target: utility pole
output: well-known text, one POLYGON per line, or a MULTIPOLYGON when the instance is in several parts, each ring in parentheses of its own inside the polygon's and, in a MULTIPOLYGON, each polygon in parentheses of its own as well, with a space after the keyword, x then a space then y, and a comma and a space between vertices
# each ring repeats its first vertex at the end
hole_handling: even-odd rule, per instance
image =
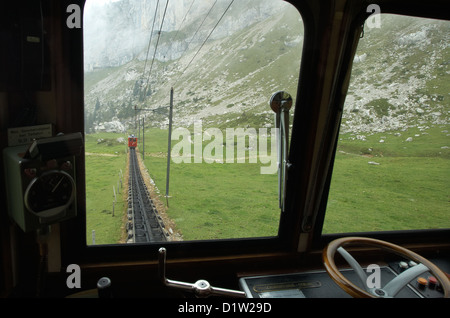
MULTIPOLYGON (((138 134, 138 142, 140 142, 141 138, 140 133, 141 135, 141 118, 137 119, 137 112, 144 111, 150 111, 154 112, 159 110, 163 108, 167 108, 167 106, 163 107, 158 107, 160 108, 154 109, 138 108, 135 106, 136 125, 139 129, 138 134)), ((144 116, 142 119, 142 146, 143 148, 142 153, 144 157, 144 144, 145 140, 144 133, 145 133, 144 126, 144 116)))

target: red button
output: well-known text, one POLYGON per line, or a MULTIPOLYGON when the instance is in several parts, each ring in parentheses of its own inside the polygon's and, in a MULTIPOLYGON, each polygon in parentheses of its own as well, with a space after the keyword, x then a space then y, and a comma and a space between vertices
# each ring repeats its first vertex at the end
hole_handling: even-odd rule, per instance
POLYGON ((428 282, 430 286, 431 287, 433 287, 434 288, 438 283, 437 279, 433 276, 431 276, 428 278, 428 282))

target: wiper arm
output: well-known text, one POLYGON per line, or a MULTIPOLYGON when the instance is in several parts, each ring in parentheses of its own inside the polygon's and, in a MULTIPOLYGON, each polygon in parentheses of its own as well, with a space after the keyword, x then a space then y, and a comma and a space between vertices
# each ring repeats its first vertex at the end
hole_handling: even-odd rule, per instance
POLYGON ((270 100, 270 107, 275 113, 275 120, 277 145, 278 185, 279 206, 282 212, 284 212, 285 204, 287 177, 287 169, 289 165, 288 159, 289 145, 289 111, 292 106, 292 98, 290 94, 283 91, 274 93, 270 100))

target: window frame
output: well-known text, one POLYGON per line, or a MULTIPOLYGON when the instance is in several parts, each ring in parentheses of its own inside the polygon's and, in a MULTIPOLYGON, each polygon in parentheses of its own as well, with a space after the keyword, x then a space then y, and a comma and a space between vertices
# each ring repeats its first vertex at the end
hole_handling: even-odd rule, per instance
MULTIPOLYGON (((332 157, 329 164, 323 193, 319 210, 317 214, 317 223, 314 228, 313 240, 312 244, 313 248, 322 248, 332 241, 339 238, 351 236, 355 236, 366 237, 388 241, 397 244, 410 244, 414 245, 421 244, 439 244, 448 245, 450 242, 450 228, 446 229, 419 229, 407 230, 363 232, 350 232, 323 234, 322 230, 325 219, 328 198, 335 159, 339 138, 339 133, 343 112, 340 112, 335 122, 337 134, 336 134, 331 151, 332 157)), ((413 17, 419 18, 445 20, 450 21, 450 17, 444 13, 436 9, 440 5, 434 3, 428 7, 415 2, 408 4, 402 1, 399 3, 383 3, 373 2, 383 8, 381 13, 413 17)), ((364 24, 369 16, 363 10, 356 16, 351 29, 354 31, 362 27, 362 33, 364 30, 364 24)), ((359 42, 359 37, 355 39, 354 46, 347 49, 353 52, 350 56, 354 58, 359 42)), ((353 61, 348 61, 346 66, 351 76, 353 61)), ((350 75, 346 84, 348 89, 350 81, 350 75)), ((339 107, 344 108, 345 99, 339 107)))
MULTIPOLYGON (((218 257, 226 257, 230 255, 265 255, 275 253, 291 253, 295 247, 292 238, 296 233, 290 225, 298 219, 299 215, 289 212, 281 213, 279 224, 278 235, 270 237, 257 237, 213 240, 179 241, 167 242, 120 244, 88 245, 86 241, 86 206, 84 153, 83 158, 79 158, 81 165, 78 170, 78 217, 62 225, 62 250, 61 248, 62 263, 67 264, 74 263, 109 262, 140 261, 157 258, 159 247, 166 247, 171 256, 176 258, 218 257), (77 239, 69 239, 74 236, 77 239), (80 237, 79 232, 84 234, 80 237)), ((303 20, 301 7, 305 6, 290 2, 293 10, 297 9, 303 20)), ((304 53, 305 41, 299 57, 301 62, 304 53)), ((82 46, 77 48, 79 54, 83 55, 82 46)), ((81 67, 72 61, 74 68, 78 69, 81 67)), ((304 21, 303 28, 307 29, 304 21)), ((302 66, 300 64, 300 75, 302 66)), ((81 34, 81 44, 83 39, 81 34)))
MULTIPOLYGON (((320 104, 320 93, 323 88, 314 86, 321 80, 323 74, 318 74, 317 65, 327 59, 327 54, 320 50, 324 39, 329 40, 329 32, 332 27, 329 16, 334 12, 332 6, 321 10, 314 1, 303 1, 299 3, 289 1, 298 10, 302 17, 304 30, 304 39, 295 109, 289 160, 294 166, 288 173, 287 195, 286 202, 287 210, 280 217, 278 237, 232 239, 226 240, 173 242, 128 245, 122 244, 91 246, 86 245, 86 221, 84 159, 80 157, 77 165, 78 203, 78 218, 61 224, 61 259, 63 264, 78 263, 99 263, 149 261, 156 261, 159 247, 166 247, 172 258, 183 259, 187 258, 198 259, 206 257, 224 258, 239 255, 252 258, 264 255, 285 253, 294 254, 305 251, 320 249, 332 239, 350 234, 334 235, 322 235, 321 232, 336 148, 336 144, 340 123, 341 108, 346 94, 347 76, 357 46, 360 26, 367 16, 363 1, 347 4, 344 9, 348 15, 344 30, 348 31, 348 37, 344 37, 341 46, 343 55, 337 58, 338 63, 332 70, 337 77, 328 100, 327 130, 320 140, 315 136, 319 117, 324 115, 314 107, 307 106, 320 104), (318 207, 316 212, 309 214, 314 207, 305 208, 304 202, 310 199, 308 192, 316 189, 308 183, 313 150, 318 140, 322 149, 319 166, 324 170, 318 177, 319 189, 315 203, 318 207), (305 230, 302 226, 306 218, 312 218, 312 229, 305 230)), ((72 105, 71 112, 76 116, 64 115, 65 121, 73 131, 84 131, 84 107, 75 107, 83 104, 83 39, 82 30, 68 30, 63 28, 63 37, 67 36, 70 40, 63 54, 69 55, 69 71, 75 78, 70 89, 76 92, 73 100, 61 93, 61 101, 67 101, 72 105)), ((425 231, 356 233, 360 235, 385 239, 398 244, 404 242, 415 243, 419 242, 432 243, 448 241, 450 230, 427 230, 425 231)), ((383 13, 388 13, 437 18, 443 18, 447 15, 440 9, 440 1, 424 4, 419 1, 400 1, 395 3, 376 1, 383 9, 383 13)))

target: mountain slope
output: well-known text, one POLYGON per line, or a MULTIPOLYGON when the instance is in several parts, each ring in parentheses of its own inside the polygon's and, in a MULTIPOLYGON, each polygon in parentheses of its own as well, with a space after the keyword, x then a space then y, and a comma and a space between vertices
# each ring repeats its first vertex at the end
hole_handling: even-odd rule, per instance
POLYGON ((364 37, 360 41, 354 63, 350 88, 345 105, 342 132, 381 132, 389 130, 403 130, 413 126, 432 124, 447 124, 450 109, 449 100, 450 77, 448 65, 450 61, 450 26, 448 22, 435 20, 421 19, 390 15, 382 15, 382 29, 371 29, 366 27, 364 37))
MULTIPOLYGON (((174 127, 188 127, 196 120, 202 119, 204 126, 227 127, 256 127, 273 126, 273 113, 267 105, 271 95, 278 90, 284 90, 296 96, 303 37, 302 23, 297 12, 286 6, 270 16, 265 10, 238 18, 238 9, 229 16, 239 20, 248 18, 224 37, 226 22, 219 37, 211 37, 199 51, 201 40, 187 49, 182 39, 194 29, 191 23, 178 32, 173 31, 161 34, 165 45, 173 45, 177 58, 172 60, 163 56, 147 62, 137 57, 124 64, 112 67, 103 67, 85 74, 85 103, 87 128, 96 127, 99 123, 117 120, 130 127, 134 126, 134 107, 155 110, 142 112, 147 124, 158 127, 167 127, 170 88, 174 87, 174 127)), ((382 15, 382 29, 366 28, 359 45, 352 72, 352 79, 345 105, 341 132, 366 133, 403 130, 413 126, 424 127, 435 124, 448 124, 450 80, 449 66, 450 60, 450 28, 448 22, 387 15, 382 15)))
MULTIPOLYGON (((200 49, 200 45, 186 51, 180 59, 169 61, 154 60, 142 61, 136 58, 121 66, 100 68, 85 74, 85 102, 87 127, 116 118, 121 121, 134 120, 134 108, 155 109, 168 106, 170 88, 174 86, 174 125, 189 126, 196 119, 204 118, 206 122, 217 123, 217 116, 226 117, 230 113, 240 113, 249 110, 266 113, 262 117, 256 119, 257 124, 261 125, 273 120, 273 113, 267 105, 272 93, 278 90, 285 89, 295 96, 302 45, 302 31, 300 18, 297 12, 286 8, 280 12, 260 21, 258 17, 254 23, 241 29, 234 30, 232 35, 208 41, 200 49)), ((158 126, 167 123, 167 111, 163 110, 159 112, 144 112, 143 116, 150 116, 153 124, 158 126)))

